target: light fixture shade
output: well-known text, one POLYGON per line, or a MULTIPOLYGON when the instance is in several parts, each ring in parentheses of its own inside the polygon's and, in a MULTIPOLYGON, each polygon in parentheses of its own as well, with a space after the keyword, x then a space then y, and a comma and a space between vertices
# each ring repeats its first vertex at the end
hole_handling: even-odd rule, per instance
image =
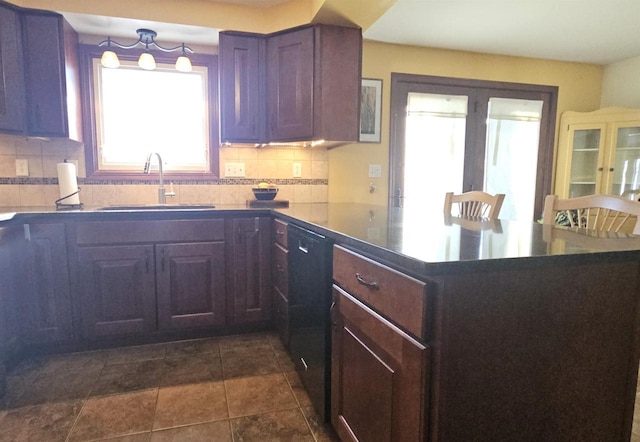
POLYGON ((152 54, 148 52, 143 52, 140 56, 138 62, 139 67, 146 70, 154 70, 156 67, 156 63, 154 58, 152 54))
POLYGON ((117 68, 120 66, 120 62, 118 58, 116 53, 110 50, 105 50, 101 58, 101 64, 103 67, 110 68, 117 68))
POLYGON ((179 57, 178 58, 175 65, 176 70, 180 71, 181 72, 191 72, 192 70, 192 65, 189 58, 183 55, 179 57))

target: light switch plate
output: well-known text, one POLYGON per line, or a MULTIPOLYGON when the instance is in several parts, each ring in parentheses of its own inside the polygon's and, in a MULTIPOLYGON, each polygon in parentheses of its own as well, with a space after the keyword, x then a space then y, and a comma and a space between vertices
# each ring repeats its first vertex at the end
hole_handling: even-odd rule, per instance
POLYGON ((241 162, 225 162, 225 177, 245 177, 245 163, 241 162))
POLYGON ((381 176, 381 165, 377 164, 370 164, 369 167, 369 178, 380 178, 381 176))
POLYGON ((16 159, 16 176, 29 176, 29 170, 28 159, 16 159))

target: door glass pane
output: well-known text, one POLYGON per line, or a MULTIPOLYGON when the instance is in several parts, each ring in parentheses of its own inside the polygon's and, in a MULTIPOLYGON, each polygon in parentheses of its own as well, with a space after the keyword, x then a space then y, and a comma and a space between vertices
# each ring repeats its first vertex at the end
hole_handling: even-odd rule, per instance
POLYGON ((640 195, 640 127, 626 127, 618 129, 615 156, 613 187, 609 192, 610 193, 627 197, 637 200, 640 195))
POLYGON ((409 93, 406 123, 406 137, 404 173, 404 208, 412 213, 442 213, 445 192, 458 192, 462 191, 467 105, 467 97, 446 95, 418 93, 409 93))
POLYGON ((543 101, 501 98, 490 98, 486 139, 485 174, 484 190, 490 194, 502 193, 506 194, 499 218, 513 220, 533 220, 539 138, 543 101))
POLYGON ((596 175, 601 132, 601 129, 586 129, 573 131, 573 143, 569 193, 570 198, 594 194, 596 189, 596 175))

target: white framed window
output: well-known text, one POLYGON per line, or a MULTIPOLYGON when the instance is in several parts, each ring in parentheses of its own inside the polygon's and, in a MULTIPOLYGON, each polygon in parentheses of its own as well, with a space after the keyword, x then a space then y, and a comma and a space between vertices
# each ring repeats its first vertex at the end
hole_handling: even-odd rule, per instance
POLYGON ((210 173, 209 149, 210 119, 208 108, 208 67, 195 65, 191 73, 177 72, 173 65, 159 63, 154 71, 140 69, 135 61, 123 60, 118 70, 102 67, 99 59, 93 59, 93 83, 95 102, 97 162, 99 171, 140 171, 149 152, 157 152, 162 156, 165 171, 210 173))
MULTIPOLYGON (((149 153, 156 152, 162 156, 164 172, 173 180, 216 179, 219 173, 217 55, 203 54, 190 54, 193 72, 175 71, 175 55, 153 51, 157 66, 154 71, 146 71, 136 65, 142 50, 114 50, 120 60, 120 68, 104 68, 100 63, 103 49, 95 45, 79 44, 79 57, 81 100, 86 177, 92 179, 148 180, 149 176, 143 173, 144 162, 149 153)), ((157 168, 156 161, 152 161, 152 167, 157 168)))

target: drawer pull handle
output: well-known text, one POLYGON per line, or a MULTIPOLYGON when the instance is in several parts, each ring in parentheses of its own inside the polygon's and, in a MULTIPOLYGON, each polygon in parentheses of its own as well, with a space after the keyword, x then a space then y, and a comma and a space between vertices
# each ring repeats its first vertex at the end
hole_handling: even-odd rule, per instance
POLYGON ((284 231, 276 230, 276 235, 282 236, 282 234, 283 236, 285 232, 284 231))
POLYGON ((276 267, 275 265, 277 271, 281 273, 285 273, 283 272, 285 271, 283 267, 277 264, 276 263, 276 267))
POLYGON ((356 279, 358 283, 369 288, 373 290, 378 290, 379 286, 377 282, 369 282, 364 279, 359 273, 356 273, 356 279))

